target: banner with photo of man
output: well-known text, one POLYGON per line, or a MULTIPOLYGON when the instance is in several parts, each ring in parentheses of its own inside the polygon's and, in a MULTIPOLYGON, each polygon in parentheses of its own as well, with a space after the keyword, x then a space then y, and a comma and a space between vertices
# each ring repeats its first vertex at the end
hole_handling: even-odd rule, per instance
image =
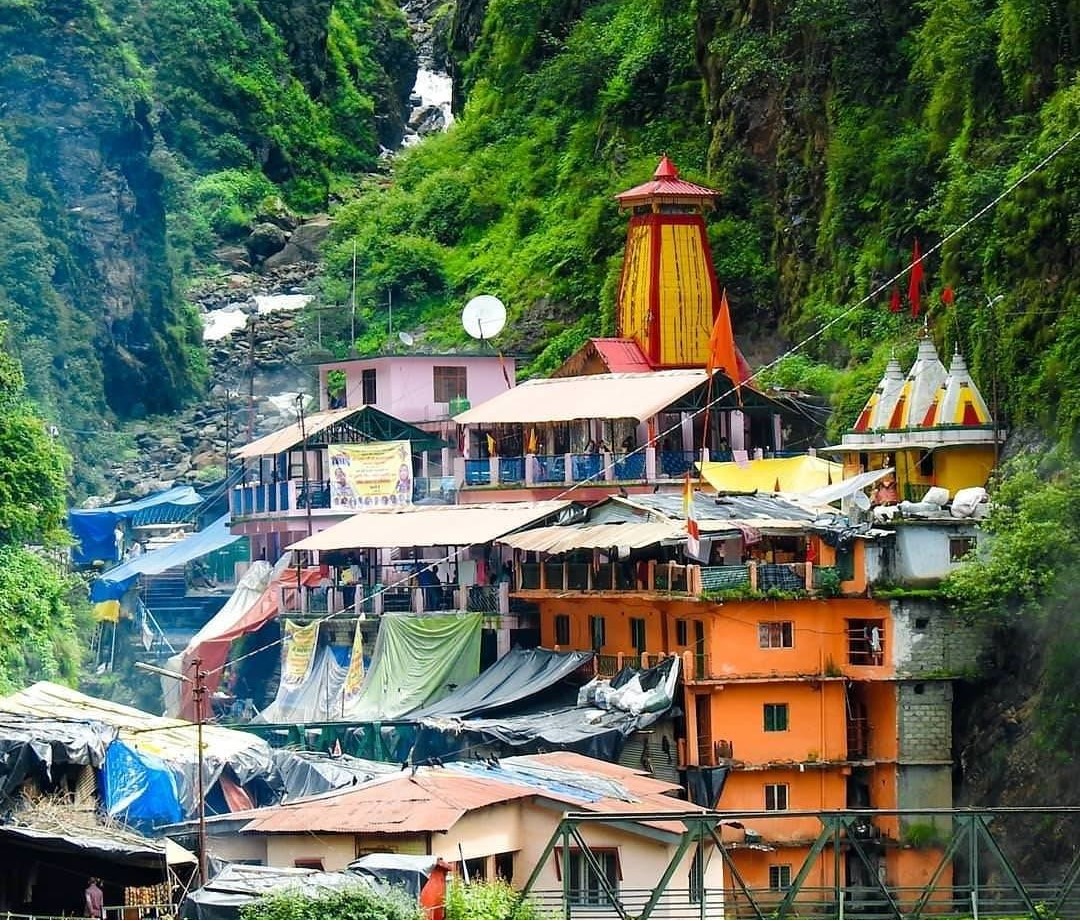
POLYGON ((333 445, 328 448, 330 472, 330 508, 353 511, 410 506, 413 498, 411 443, 407 440, 341 445, 333 445))

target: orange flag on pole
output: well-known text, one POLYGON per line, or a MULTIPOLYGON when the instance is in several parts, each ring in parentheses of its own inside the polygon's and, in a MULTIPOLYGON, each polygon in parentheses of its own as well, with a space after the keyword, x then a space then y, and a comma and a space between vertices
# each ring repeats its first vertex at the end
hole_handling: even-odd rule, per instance
POLYGON ((706 369, 710 379, 715 371, 720 370, 732 381, 738 393, 741 380, 734 339, 730 311, 725 289, 722 295, 720 307, 711 333, 709 347, 709 356, 706 369))

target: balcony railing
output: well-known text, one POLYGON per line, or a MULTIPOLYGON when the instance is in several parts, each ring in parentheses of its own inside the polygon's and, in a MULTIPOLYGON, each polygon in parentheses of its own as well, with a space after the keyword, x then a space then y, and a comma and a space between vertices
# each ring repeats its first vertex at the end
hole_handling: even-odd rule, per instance
POLYGON ((429 586, 400 585, 304 587, 298 592, 295 586, 280 587, 279 606, 282 611, 313 615, 363 613, 380 615, 385 612, 416 613, 444 611, 466 611, 494 615, 510 615, 509 583, 500 583, 496 585, 459 587, 455 585, 429 586))
POLYGON ((607 563, 594 566, 588 563, 548 560, 541 562, 523 562, 518 564, 518 591, 548 591, 655 592, 707 597, 720 592, 745 592, 752 597, 755 592, 781 592, 799 595, 832 588, 832 582, 817 575, 819 569, 811 563, 767 563, 755 562, 726 566, 704 566, 652 561, 643 566, 626 563, 607 563))
POLYGON ((478 458, 464 460, 464 478, 466 487, 567 485, 578 483, 633 482, 637 483, 668 479, 682 479, 700 458, 699 451, 663 451, 649 447, 632 452, 569 453, 478 458))

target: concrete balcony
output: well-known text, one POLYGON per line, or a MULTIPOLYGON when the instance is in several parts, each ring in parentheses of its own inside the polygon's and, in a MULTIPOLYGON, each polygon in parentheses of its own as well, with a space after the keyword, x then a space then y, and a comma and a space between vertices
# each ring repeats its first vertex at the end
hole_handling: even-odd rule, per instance
POLYGON ((280 588, 279 609, 300 615, 322 616, 331 615, 346 617, 371 614, 377 616, 388 613, 476 612, 503 620, 514 616, 515 622, 507 626, 516 627, 516 616, 511 615, 509 583, 485 586, 455 586, 423 587, 408 585, 373 586, 338 585, 307 587, 284 586, 280 588))

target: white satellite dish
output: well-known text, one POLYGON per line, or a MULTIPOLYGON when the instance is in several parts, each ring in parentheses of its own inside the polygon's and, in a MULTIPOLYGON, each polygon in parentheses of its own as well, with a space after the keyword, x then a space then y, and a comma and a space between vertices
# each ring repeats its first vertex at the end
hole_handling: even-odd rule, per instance
POLYGON ((465 330, 472 338, 482 340, 489 340, 495 337, 504 328, 506 320, 506 310, 504 304, 496 297, 489 295, 480 295, 471 299, 466 305, 462 314, 462 323, 465 330))
POLYGON ((414 343, 414 338, 409 332, 402 331, 398 333, 399 341, 407 347, 411 347, 414 343))

